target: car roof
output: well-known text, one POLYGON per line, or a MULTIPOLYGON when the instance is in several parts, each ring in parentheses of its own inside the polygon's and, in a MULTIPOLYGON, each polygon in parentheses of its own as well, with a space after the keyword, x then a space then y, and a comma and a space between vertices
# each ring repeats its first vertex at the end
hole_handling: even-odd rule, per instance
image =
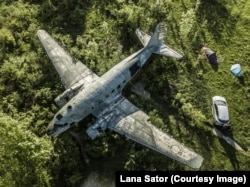
POLYGON ((218 119, 221 120, 225 121, 229 121, 229 111, 227 106, 225 105, 217 105, 218 109, 218 119))

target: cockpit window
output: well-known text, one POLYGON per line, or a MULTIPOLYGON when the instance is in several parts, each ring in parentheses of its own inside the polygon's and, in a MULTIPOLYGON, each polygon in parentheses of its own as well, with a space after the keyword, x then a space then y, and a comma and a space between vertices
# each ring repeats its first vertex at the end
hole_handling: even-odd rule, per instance
POLYGON ((61 114, 59 114, 55 117, 59 120, 63 117, 61 114))

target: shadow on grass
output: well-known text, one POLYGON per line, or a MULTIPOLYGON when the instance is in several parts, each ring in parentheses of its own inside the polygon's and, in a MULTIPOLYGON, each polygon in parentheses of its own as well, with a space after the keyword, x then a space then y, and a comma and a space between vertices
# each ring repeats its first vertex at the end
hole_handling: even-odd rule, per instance
POLYGON ((223 147, 229 158, 233 168, 235 171, 240 170, 241 170, 239 161, 238 160, 236 156, 236 152, 242 152, 246 153, 248 150, 248 148, 242 143, 235 140, 233 133, 233 128, 229 129, 225 129, 222 127, 218 126, 214 126, 214 128, 216 136, 218 136, 221 146, 223 147))
POLYGON ((212 68, 214 71, 218 71, 219 65, 217 64, 218 65, 210 64, 212 68))
POLYGON ((240 84, 245 85, 245 80, 243 76, 239 77, 238 76, 238 80, 240 84))
POLYGON ((241 146, 236 144, 238 143, 235 141, 234 143, 233 132, 232 130, 227 130, 220 128, 216 127, 214 128, 217 128, 217 132, 220 132, 221 134, 219 137, 218 135, 219 141, 221 145, 224 149, 229 158, 233 168, 235 169, 233 170, 238 170, 240 169, 240 165, 238 159, 237 161, 236 152, 240 150, 237 150, 237 146, 241 146))
POLYGON ((72 2, 67 4, 58 1, 52 2, 48 2, 47 1, 39 5, 39 14, 38 18, 40 23, 43 23, 42 27, 46 30, 50 31, 51 34, 52 30, 56 33, 62 33, 69 34, 75 39, 78 35, 82 35, 84 33, 85 29, 86 15, 88 11, 91 7, 91 3, 77 3, 77 4, 72 2))
POLYGON ((237 19, 236 18, 231 16, 230 13, 225 6, 226 2, 222 3, 217 1, 218 0, 212 0, 206 1, 208 0, 202 0, 197 10, 197 23, 201 23, 205 21, 207 22, 207 28, 208 32, 213 34, 214 39, 218 42, 221 42, 221 38, 222 39, 224 34, 226 34, 230 36, 235 32, 235 28, 237 19))

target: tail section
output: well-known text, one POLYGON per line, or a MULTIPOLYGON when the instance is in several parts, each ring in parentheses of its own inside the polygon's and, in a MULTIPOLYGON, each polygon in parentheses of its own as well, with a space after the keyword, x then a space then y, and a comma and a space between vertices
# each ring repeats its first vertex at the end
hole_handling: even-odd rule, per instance
POLYGON ((155 31, 152 36, 149 35, 138 29, 136 29, 136 33, 137 35, 144 47, 155 47, 156 49, 156 51, 154 53, 158 54, 175 58, 182 58, 183 56, 182 54, 176 51, 169 46, 165 44, 164 45, 164 40, 167 34, 167 30, 166 26, 164 22, 157 24, 155 31))
POLYGON ((152 36, 151 35, 151 39, 149 41, 147 46, 150 47, 156 47, 161 46, 164 42, 164 38, 166 37, 167 33, 167 29, 164 23, 159 23, 156 27, 156 28, 152 36))

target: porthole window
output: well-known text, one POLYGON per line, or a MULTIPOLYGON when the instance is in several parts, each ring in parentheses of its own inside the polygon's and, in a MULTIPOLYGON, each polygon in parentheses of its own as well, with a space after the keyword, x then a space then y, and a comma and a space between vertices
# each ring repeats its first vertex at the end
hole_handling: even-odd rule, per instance
POLYGON ((59 120, 63 117, 61 114, 59 114, 55 117, 59 120))

